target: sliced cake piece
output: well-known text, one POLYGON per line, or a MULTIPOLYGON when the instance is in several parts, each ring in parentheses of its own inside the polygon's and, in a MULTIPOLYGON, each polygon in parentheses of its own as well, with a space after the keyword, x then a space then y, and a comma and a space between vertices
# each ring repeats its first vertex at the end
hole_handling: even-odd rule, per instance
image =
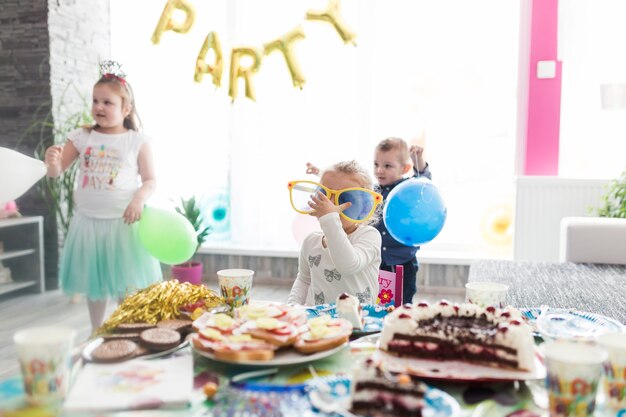
POLYGON ((501 309, 493 307, 484 308, 473 304, 453 304, 443 300, 433 306, 423 301, 416 305, 406 304, 386 316, 380 340, 380 348, 396 355, 439 360, 461 360, 491 366, 532 371, 534 367, 534 341, 531 329, 524 321, 519 311, 511 307, 501 309))
POLYGON ((385 371, 379 363, 370 358, 361 366, 355 368, 351 384, 350 411, 359 415, 396 416, 421 417, 424 404, 424 396, 428 387, 424 383, 412 379, 408 374, 393 374, 385 371))
POLYGON ((361 313, 361 309, 358 298, 347 293, 343 293, 336 299, 336 311, 337 317, 345 319, 351 323, 354 329, 361 330, 363 329, 364 323, 361 313))

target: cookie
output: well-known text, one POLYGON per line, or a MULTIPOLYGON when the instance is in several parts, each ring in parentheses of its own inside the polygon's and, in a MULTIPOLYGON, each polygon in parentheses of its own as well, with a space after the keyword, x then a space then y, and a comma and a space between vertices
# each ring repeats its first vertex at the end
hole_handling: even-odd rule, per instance
POLYGON ((151 350, 160 351, 171 349, 179 345, 181 340, 181 336, 179 332, 170 329, 156 328, 145 330, 140 334, 140 340, 141 344, 151 350))
POLYGON ((172 319, 170 320, 164 320, 157 323, 156 327, 158 328, 169 329, 177 331, 183 335, 187 333, 191 330, 193 321, 189 320, 177 319, 172 319))
POLYGON ((108 334, 105 334, 101 336, 106 340, 126 340, 139 341, 139 337, 140 333, 112 333, 108 334))
POLYGON ((122 361, 130 358, 134 356, 138 346, 135 342, 128 340, 111 340, 104 342, 94 349, 91 355, 94 362, 109 363, 122 361))
POLYGON ((155 324, 141 322, 139 323, 122 323, 118 325, 115 329, 115 333, 140 333, 141 331, 155 327, 155 324))

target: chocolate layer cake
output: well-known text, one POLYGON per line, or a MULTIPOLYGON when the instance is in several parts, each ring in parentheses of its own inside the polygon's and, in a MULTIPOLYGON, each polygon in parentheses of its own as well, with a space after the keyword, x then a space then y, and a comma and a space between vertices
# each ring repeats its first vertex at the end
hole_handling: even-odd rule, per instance
POLYGON ((424 397, 427 387, 424 383, 412 380, 407 374, 394 374, 387 372, 377 363, 369 358, 364 364, 354 371, 351 388, 351 404, 350 409, 354 414, 373 416, 398 416, 421 417, 424 404, 424 397))
POLYGON ((529 370, 534 369, 534 342, 530 328, 525 322, 518 310, 511 307, 501 309, 493 307, 483 308, 473 304, 453 304, 444 300, 432 306, 425 302, 414 305, 408 304, 401 307, 386 316, 380 339, 380 348, 396 355, 439 360, 460 360, 505 368, 529 370))

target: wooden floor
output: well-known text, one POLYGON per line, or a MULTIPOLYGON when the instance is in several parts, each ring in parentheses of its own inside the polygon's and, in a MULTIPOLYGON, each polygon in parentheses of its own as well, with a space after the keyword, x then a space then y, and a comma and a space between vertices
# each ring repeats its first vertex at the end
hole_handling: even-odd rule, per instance
MULTIPOLYGON (((70 299, 57 290, 39 294, 29 294, 9 298, 5 297, 0 299, 0 380, 20 373, 12 337, 17 330, 28 327, 54 325, 61 325, 77 329, 77 345, 87 341, 91 332, 91 328, 85 298, 70 299)), ((253 285, 251 298, 279 302, 286 302, 291 287, 281 283, 275 283, 271 282, 253 285)), ((443 298, 456 302, 462 301, 463 295, 458 288, 431 288, 419 291, 419 299, 436 300, 443 298)), ((114 311, 116 304, 112 302, 107 311, 107 315, 114 311)))

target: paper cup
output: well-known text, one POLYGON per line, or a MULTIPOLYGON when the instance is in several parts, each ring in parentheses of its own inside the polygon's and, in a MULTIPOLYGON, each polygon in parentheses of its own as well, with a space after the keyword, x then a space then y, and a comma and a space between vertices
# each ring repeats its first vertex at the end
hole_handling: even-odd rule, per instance
POLYGON ((77 331, 64 327, 50 326, 48 327, 37 327, 21 330, 15 333, 13 337, 22 374, 27 401, 33 405, 43 405, 61 402, 65 397, 69 385, 70 371, 71 351, 77 331))
POLYGON ((495 306, 493 307, 504 308, 507 304, 507 295, 508 287, 507 285, 493 282, 471 282, 466 284, 466 301, 470 303, 478 305, 482 307, 495 306))
POLYGON ((234 308, 242 306, 249 303, 252 282, 254 271, 245 269, 229 269, 225 270, 217 271, 218 279, 218 284, 220 288, 221 294, 224 298, 227 304, 234 308))
POLYGON ((547 372, 546 383, 548 392, 550 417, 579 417, 592 416, 596 406, 596 398, 598 385, 603 369, 603 364, 607 357, 606 351, 600 347, 591 345, 566 341, 549 341, 542 346, 545 354, 547 372))
POLYGON ((605 365, 605 378, 604 389, 608 404, 611 408, 618 409, 626 409, 626 333, 606 333, 598 337, 598 344, 604 348, 608 354, 608 359, 605 365))

